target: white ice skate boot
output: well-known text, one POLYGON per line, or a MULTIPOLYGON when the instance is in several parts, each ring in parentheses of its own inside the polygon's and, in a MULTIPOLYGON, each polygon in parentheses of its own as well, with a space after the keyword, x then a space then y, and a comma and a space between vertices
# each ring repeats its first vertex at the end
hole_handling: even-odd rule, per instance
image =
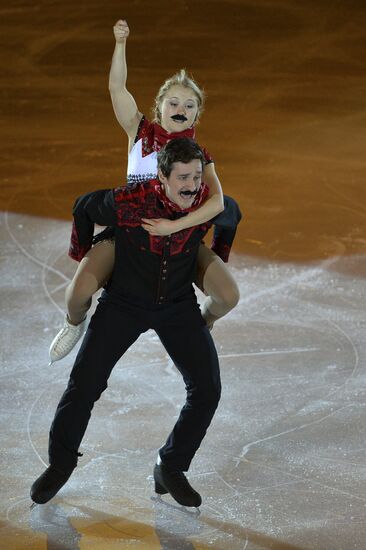
POLYGON ((68 355, 83 335, 85 331, 87 320, 85 319, 77 325, 71 324, 66 316, 62 329, 58 333, 52 342, 49 349, 50 364, 63 358, 68 355))

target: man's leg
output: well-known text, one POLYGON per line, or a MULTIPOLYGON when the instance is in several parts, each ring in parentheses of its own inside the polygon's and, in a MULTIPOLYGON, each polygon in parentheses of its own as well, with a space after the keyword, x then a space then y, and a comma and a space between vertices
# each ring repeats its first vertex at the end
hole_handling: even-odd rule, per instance
POLYGON ((49 445, 49 459, 51 471, 51 480, 48 469, 32 486, 31 496, 35 502, 43 503, 52 498, 66 481, 77 464, 79 446, 86 430, 94 404, 106 388, 108 379, 115 364, 141 333, 149 329, 146 324, 138 315, 126 310, 121 310, 114 305, 103 303, 98 306, 92 318, 71 372, 69 382, 57 408, 50 432, 49 445), (61 484, 58 488, 57 478, 59 474, 61 484), (56 487, 56 493, 51 487, 56 487))
POLYGON ((164 446, 160 449, 159 454, 163 466, 155 467, 155 478, 157 491, 162 493, 169 491, 178 502, 190 506, 199 506, 201 501, 200 497, 189 485, 184 488, 184 476, 182 472, 188 470, 192 459, 203 439, 210 424, 220 399, 221 389, 219 366, 217 354, 212 338, 196 304, 188 303, 185 308, 182 303, 165 321, 154 327, 167 351, 182 375, 186 386, 187 394, 186 402, 181 411, 178 419, 164 446), (178 480, 171 479, 170 473, 178 474, 178 480))

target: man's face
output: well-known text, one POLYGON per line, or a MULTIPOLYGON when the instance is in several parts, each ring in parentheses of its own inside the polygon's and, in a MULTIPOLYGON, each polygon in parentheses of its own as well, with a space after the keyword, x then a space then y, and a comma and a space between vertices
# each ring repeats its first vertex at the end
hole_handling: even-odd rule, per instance
POLYGON ((191 207, 202 182, 202 165, 200 159, 194 159, 187 163, 177 162, 173 163, 173 167, 170 176, 167 178, 162 174, 160 168, 158 174, 166 195, 168 199, 176 204, 182 209, 186 209, 191 207))

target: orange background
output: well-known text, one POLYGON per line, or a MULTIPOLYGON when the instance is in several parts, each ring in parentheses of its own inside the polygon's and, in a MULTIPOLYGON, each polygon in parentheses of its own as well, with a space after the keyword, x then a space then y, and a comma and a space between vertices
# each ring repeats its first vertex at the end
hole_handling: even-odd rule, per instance
POLYGON ((73 201, 81 192, 123 184, 126 168, 127 139, 115 120, 107 89, 109 67, 114 45, 112 26, 118 18, 127 18, 131 31, 128 46, 128 86, 142 112, 150 115, 154 96, 161 82, 181 67, 185 67, 205 89, 208 99, 197 134, 198 140, 213 156, 225 192, 237 198, 245 215, 235 243, 235 250, 245 254, 286 261, 309 261, 336 255, 364 253, 366 249, 365 130, 366 77, 365 72, 365 48, 366 8, 363 0, 321 1, 270 0, 250 1, 132 1, 128 3, 92 0, 87 2, 14 2, 1 9, 1 96, 2 100, 0 209, 70 220, 73 201))

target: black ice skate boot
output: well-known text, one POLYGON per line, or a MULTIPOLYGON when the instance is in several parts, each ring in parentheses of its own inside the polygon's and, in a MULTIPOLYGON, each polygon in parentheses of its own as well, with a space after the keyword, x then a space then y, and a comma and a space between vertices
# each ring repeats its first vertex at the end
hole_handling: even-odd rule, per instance
POLYGON ((66 472, 63 472, 51 465, 41 475, 31 486, 30 495, 32 500, 37 504, 44 504, 54 497, 57 493, 67 481, 71 475, 73 469, 66 472))
POLYGON ((162 464, 156 464, 154 470, 155 492, 159 495, 169 493, 181 505, 189 507, 199 507, 202 502, 201 495, 193 489, 182 471, 170 471, 162 464))

